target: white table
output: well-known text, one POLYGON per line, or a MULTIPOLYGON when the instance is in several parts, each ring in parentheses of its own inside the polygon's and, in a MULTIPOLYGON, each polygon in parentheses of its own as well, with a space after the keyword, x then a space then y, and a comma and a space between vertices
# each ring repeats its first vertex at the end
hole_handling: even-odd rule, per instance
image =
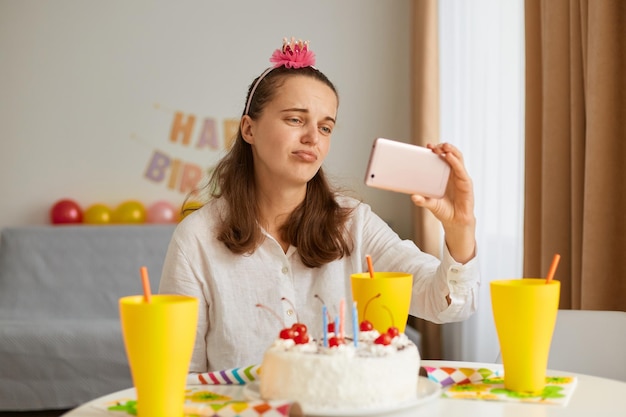
MULTIPOLYGON (((577 377, 577 383, 574 393, 566 406, 496 401, 470 400, 437 398, 408 409, 385 414, 390 417, 438 417, 469 417, 474 416, 487 417, 491 416, 506 417, 580 417, 626 416, 626 382, 568 372, 550 370, 548 374, 562 376, 573 375, 577 377)), ((111 400, 126 396, 134 396, 134 389, 130 388, 94 400, 66 413, 62 417, 100 417, 116 415, 126 417, 126 414, 108 412, 94 406, 111 400)), ((484 363, 441 361, 425 361, 421 365, 436 367, 461 367, 474 368, 483 367, 491 369, 498 369, 501 365, 484 363)))

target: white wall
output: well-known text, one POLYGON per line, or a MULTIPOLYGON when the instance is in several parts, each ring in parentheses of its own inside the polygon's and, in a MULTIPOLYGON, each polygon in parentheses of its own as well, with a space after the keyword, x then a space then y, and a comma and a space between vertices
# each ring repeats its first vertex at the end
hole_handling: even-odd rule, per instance
POLYGON ((360 193, 404 238, 411 235, 411 205, 407 196, 364 188, 362 181, 372 140, 378 136, 409 141, 410 0, 387 2, 372 0, 325 0, 313 2, 271 0, 257 1, 101 1, 58 0, 53 2, 0 0, 0 226, 48 223, 48 210, 55 201, 68 196, 84 207, 99 202, 114 206, 127 199, 138 199, 147 205, 162 198, 180 205, 185 194, 174 186, 182 170, 172 169, 172 165, 208 168, 220 157, 224 139, 223 122, 240 117, 248 84, 269 65, 269 56, 286 35, 310 40, 318 59, 317 66, 337 85, 340 95, 339 121, 325 168, 343 184, 360 193), (197 117, 189 146, 168 141, 175 111, 197 117), (170 164, 161 181, 145 175, 155 151, 165 155, 170 164), (212 142, 201 139, 203 121, 216 122, 219 148, 205 146, 212 142))

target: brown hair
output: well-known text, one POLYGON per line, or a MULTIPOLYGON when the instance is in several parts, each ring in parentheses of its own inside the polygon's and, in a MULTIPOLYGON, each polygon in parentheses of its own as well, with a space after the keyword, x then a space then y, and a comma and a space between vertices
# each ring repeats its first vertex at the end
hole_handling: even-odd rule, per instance
MULTIPOLYGON (((337 192, 331 188, 321 167, 315 176, 308 182, 305 199, 289 216, 280 229, 281 238, 297 248, 303 264, 309 267, 318 267, 351 254, 352 242, 346 231, 345 225, 352 211, 350 208, 340 207, 335 198, 337 192)), ((252 253, 262 242, 264 237, 257 222, 258 211, 254 172, 254 164, 251 145, 244 141, 240 128, 230 150, 219 162, 211 175, 208 186, 212 197, 225 199, 229 207, 226 216, 217 231, 217 238, 232 252, 237 254, 252 253)), ((249 97, 253 85, 258 84, 251 99, 248 115, 253 119, 257 119, 261 114, 266 104, 274 98, 276 91, 284 82, 287 77, 298 76, 307 76, 325 83, 338 96, 336 89, 332 83, 323 73, 312 67, 293 69, 281 67, 274 69, 259 81, 255 79, 248 91, 249 97)))

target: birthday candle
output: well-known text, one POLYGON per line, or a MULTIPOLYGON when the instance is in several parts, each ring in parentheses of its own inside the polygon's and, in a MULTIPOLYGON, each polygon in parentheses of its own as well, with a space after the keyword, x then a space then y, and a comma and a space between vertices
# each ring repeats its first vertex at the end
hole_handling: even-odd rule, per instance
POLYGON ((339 338, 340 337, 338 332, 339 326, 339 316, 335 316, 335 331, 334 333, 335 337, 339 338))
POLYGON ((327 331, 328 327, 327 310, 327 308, 324 304, 322 307, 323 335, 323 345, 324 347, 328 347, 328 335, 327 331))
POLYGON ((345 299, 341 297, 339 308, 339 315, 340 319, 339 324, 339 330, 340 338, 343 339, 344 337, 345 314, 345 299))
POLYGON ((359 330, 358 323, 357 302, 355 301, 353 302, 352 315, 353 335, 353 339, 354 347, 358 347, 358 334, 359 330))

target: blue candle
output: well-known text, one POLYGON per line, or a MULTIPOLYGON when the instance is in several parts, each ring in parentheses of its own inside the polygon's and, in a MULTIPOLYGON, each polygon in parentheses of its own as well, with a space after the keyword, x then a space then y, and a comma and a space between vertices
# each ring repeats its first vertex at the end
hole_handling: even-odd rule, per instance
POLYGON ((355 300, 353 303, 352 313, 353 335, 354 341, 353 339, 354 347, 358 346, 359 329, 358 322, 357 304, 355 300))
POLYGON ((327 312, 327 308, 324 304, 322 307, 322 311, 323 333, 323 345, 324 347, 328 347, 328 335, 327 331, 328 325, 327 312))
POLYGON ((335 329, 334 334, 337 339, 341 338, 340 337, 338 330, 339 330, 339 316, 336 316, 335 319, 334 324, 335 322, 335 329))

